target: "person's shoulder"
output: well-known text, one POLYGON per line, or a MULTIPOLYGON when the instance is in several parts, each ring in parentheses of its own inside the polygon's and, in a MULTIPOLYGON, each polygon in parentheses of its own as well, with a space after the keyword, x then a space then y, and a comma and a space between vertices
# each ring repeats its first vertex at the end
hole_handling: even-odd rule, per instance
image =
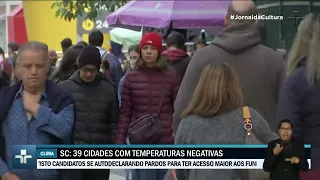
POLYGON ((185 63, 189 63, 191 59, 192 58, 188 55, 184 56, 186 57, 183 57, 181 61, 185 63))
POLYGON ((55 80, 58 82, 57 84, 60 88, 64 88, 69 86, 70 84, 74 84, 75 82, 69 79, 68 79, 64 81, 60 81, 60 83, 59 80, 55 80))
POLYGON ((302 80, 307 81, 307 73, 306 73, 307 71, 306 66, 300 66, 302 67, 298 67, 290 76, 289 75, 287 79, 290 80, 295 80, 299 79, 302 80))
POLYGON ((278 52, 273 49, 262 44, 260 44, 256 46, 256 51, 258 51, 258 52, 262 58, 260 59, 267 61, 265 62, 269 62, 274 66, 285 66, 285 61, 282 55, 278 52))
POLYGON ((262 115, 257 111, 253 108, 252 107, 248 107, 251 115, 253 118, 262 118, 263 119, 262 115))
POLYGON ((276 146, 274 145, 277 143, 279 143, 280 139, 276 139, 271 141, 268 143, 269 148, 270 147, 276 146))
POLYGON ((292 74, 287 77, 284 83, 283 87, 290 91, 297 93, 300 93, 305 92, 310 88, 309 83, 307 78, 307 74, 306 67, 304 66, 296 69, 292 74))
POLYGON ((300 138, 292 138, 291 141, 295 144, 297 145, 295 146, 304 146, 305 145, 302 139, 300 138))
POLYGON ((14 91, 12 87, 14 86, 3 86, 5 87, 1 87, 0 96, 1 99, 5 97, 8 93, 9 92, 13 92, 14 91))
POLYGON ((137 70, 132 70, 127 73, 124 77, 126 78, 124 79, 129 79, 134 77, 137 76, 144 75, 143 71, 139 69, 135 69, 137 70))
POLYGON ((167 75, 172 76, 178 75, 177 74, 177 73, 173 67, 169 66, 168 67, 166 70, 167 71, 164 71, 167 75))
POLYGON ((202 117, 195 115, 190 115, 186 117, 181 120, 181 122, 179 126, 181 126, 187 128, 193 127, 202 126, 202 122, 204 122, 204 119, 202 117))
POLYGON ((214 44, 210 44, 206 46, 206 47, 198 49, 194 54, 190 60, 189 63, 188 68, 191 67, 198 69, 202 69, 211 64, 221 64, 226 62, 226 59, 222 58, 219 56, 216 55, 220 53, 227 54, 227 53, 222 50, 223 49, 214 44))
POLYGON ((115 83, 113 82, 109 79, 106 78, 100 81, 100 85, 105 88, 116 88, 115 83))
POLYGON ((213 122, 213 121, 218 119, 215 117, 207 117, 209 118, 199 116, 197 115, 190 115, 186 117, 181 120, 181 122, 183 122, 192 127, 201 128, 202 128, 202 129, 207 127, 208 125, 208 123, 213 122))
POLYGON ((68 83, 65 81, 58 84, 55 83, 51 80, 47 80, 46 89, 47 93, 48 93, 55 97, 68 98, 72 97, 71 96, 68 91, 64 88, 62 88, 66 86, 65 85, 63 86, 59 85, 61 84, 68 83))

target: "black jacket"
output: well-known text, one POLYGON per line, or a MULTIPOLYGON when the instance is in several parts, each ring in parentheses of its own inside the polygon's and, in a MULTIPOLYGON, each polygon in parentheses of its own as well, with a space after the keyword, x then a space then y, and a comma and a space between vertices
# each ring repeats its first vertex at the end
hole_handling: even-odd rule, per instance
POLYGON ((99 71, 94 81, 90 83, 86 83, 81 80, 79 73, 77 70, 69 79, 59 84, 59 86, 68 91, 74 98, 76 102, 76 114, 77 120, 75 123, 74 139, 76 144, 113 144, 113 138, 115 134, 118 120, 119 112, 119 107, 116 88, 112 82, 108 80, 106 76, 99 71))
POLYGON ((184 57, 178 61, 177 62, 169 61, 169 65, 174 69, 176 73, 180 76, 181 80, 183 79, 185 73, 191 59, 189 56, 186 56, 184 57))
POLYGON ((304 147, 304 144, 299 141, 295 139, 292 139, 288 145, 281 145, 284 147, 281 153, 277 155, 273 155, 273 150, 277 143, 279 144, 283 144, 281 140, 277 138, 277 140, 272 141, 268 144, 267 153, 263 166, 263 168, 266 172, 270 172, 270 180, 299 180, 299 175, 300 171, 307 171, 308 169, 308 164, 306 155, 304 147), (290 158, 293 157, 298 157, 300 161, 297 165, 293 165, 289 162, 285 161, 286 158, 290 158))

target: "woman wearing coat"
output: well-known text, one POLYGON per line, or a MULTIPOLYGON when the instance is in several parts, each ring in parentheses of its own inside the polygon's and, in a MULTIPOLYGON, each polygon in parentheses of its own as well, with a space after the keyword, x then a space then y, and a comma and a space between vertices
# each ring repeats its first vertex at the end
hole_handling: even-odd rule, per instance
MULTIPOLYGON (((139 52, 141 56, 136 63, 135 69, 129 72, 124 79, 121 95, 121 107, 116 140, 117 144, 126 144, 126 140, 130 122, 148 114, 156 114, 159 110, 159 103, 162 98, 162 105, 160 109, 159 118, 161 125, 161 130, 160 128, 161 136, 157 142, 151 142, 154 144, 173 144, 174 140, 172 136, 172 124, 173 104, 179 88, 179 78, 174 71, 167 65, 166 60, 161 57, 162 43, 162 39, 157 33, 148 33, 143 36, 139 46, 139 52)), ((167 171, 168 170, 139 170, 134 171, 132 180, 162 180, 167 171)), ((145 144, 150 144, 150 142, 145 142, 145 144)))
POLYGON ((308 172, 300 172, 300 180, 318 180, 320 173, 320 143, 319 139, 320 133, 320 73, 320 23, 320 15, 311 13, 300 24, 294 42, 288 55, 287 68, 287 78, 280 91, 279 101, 277 111, 277 119, 279 122, 286 119, 292 121, 293 137, 301 139, 305 144, 311 144, 311 170, 308 172))
MULTIPOLYGON (((182 114, 182 120, 178 128, 175 139, 175 144, 244 144, 247 137, 247 134, 244 128, 244 119, 243 115, 244 99, 241 87, 236 72, 228 65, 223 64, 219 65, 209 65, 203 69, 199 82, 195 90, 189 105, 182 114)), ((182 170, 176 170, 177 180, 207 180, 211 179, 224 180, 243 180, 238 170, 232 169, 184 169, 182 170)), ((274 133, 273 133, 268 123, 258 112, 251 108, 249 108, 252 121, 252 132, 260 142, 266 144, 273 140, 277 139, 279 137, 274 133)), ((255 176, 253 180, 265 180, 264 177, 255 176)))

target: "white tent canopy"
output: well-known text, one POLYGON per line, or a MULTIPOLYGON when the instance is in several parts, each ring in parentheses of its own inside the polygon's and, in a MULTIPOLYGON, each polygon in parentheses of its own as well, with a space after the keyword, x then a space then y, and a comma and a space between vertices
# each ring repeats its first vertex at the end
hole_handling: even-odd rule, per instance
POLYGON ((131 30, 122 28, 114 28, 109 32, 110 34, 110 40, 114 42, 119 44, 123 44, 124 46, 128 47, 134 44, 139 44, 140 41, 142 37, 142 32, 136 31, 131 30))

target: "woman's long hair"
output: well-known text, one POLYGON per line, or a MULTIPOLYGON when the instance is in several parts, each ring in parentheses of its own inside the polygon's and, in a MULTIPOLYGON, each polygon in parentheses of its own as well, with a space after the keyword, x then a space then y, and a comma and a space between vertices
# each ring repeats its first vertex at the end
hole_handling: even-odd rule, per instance
POLYGON ((303 58, 307 57, 307 75, 310 85, 316 84, 320 82, 320 59, 319 61, 320 53, 320 18, 319 14, 310 13, 300 24, 299 28, 288 56, 287 72, 287 76, 290 76, 296 69, 298 65, 303 58))
POLYGON ((235 71, 231 67, 226 64, 219 65, 209 65, 202 71, 200 79, 198 84, 192 96, 191 101, 189 105, 182 114, 182 119, 190 115, 197 115, 203 117, 211 117, 220 114, 228 112, 234 110, 243 106, 243 95, 239 80, 235 71))
POLYGON ((63 56, 60 64, 56 71, 55 71, 51 77, 51 79, 55 80, 56 79, 63 78, 67 79, 70 77, 65 77, 71 75, 78 69, 77 64, 77 59, 80 53, 84 48, 84 46, 80 45, 73 45, 66 50, 63 56))

